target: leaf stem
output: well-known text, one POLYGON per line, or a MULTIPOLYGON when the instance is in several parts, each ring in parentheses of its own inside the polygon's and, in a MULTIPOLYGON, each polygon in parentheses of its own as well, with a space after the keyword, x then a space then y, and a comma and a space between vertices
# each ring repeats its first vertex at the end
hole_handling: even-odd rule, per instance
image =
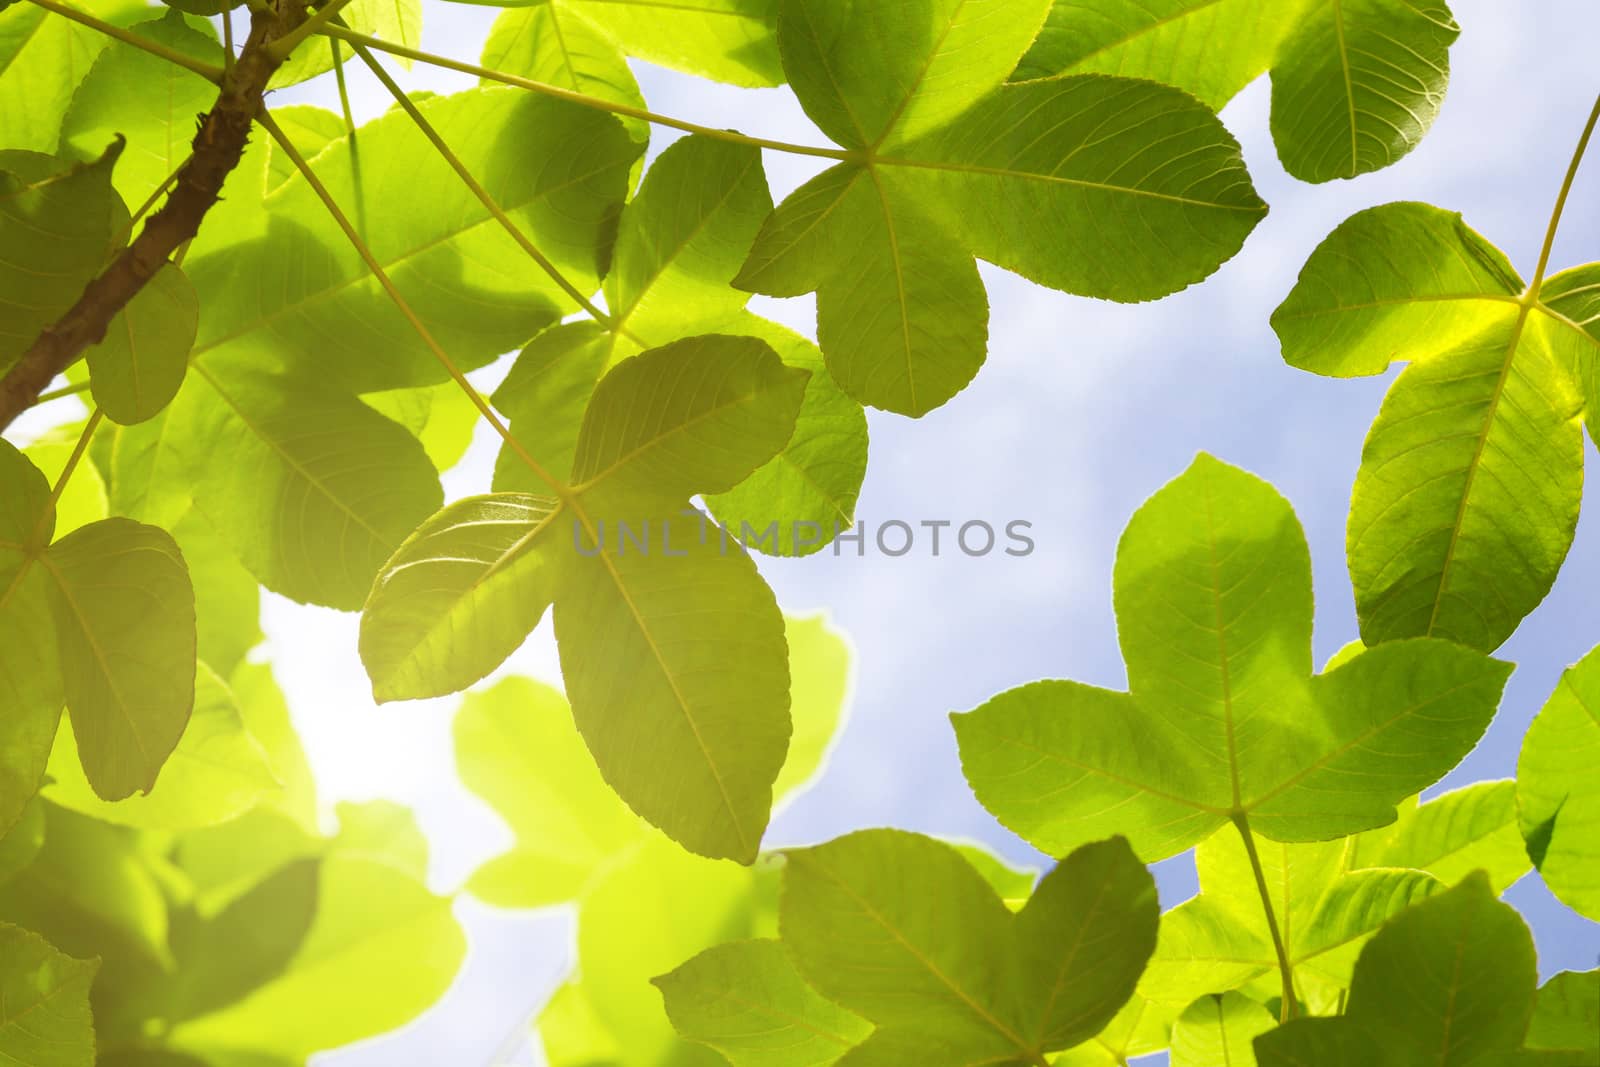
POLYGON ((256 121, 266 129, 307 182, 373 275, 432 354, 495 431, 532 472, 548 485, 565 501, 572 497, 571 488, 552 475, 525 449, 433 336, 397 288, 366 243, 316 174, 263 106, 258 112, 256 121))
POLYGON ((1282 936, 1261 862, 1246 813, 1237 809, 1230 817, 1241 835, 1263 906, 1267 924, 1278 963, 1281 981, 1281 997, 1280 1022, 1287 1022, 1295 1017, 1298 1008, 1294 988, 1292 968, 1282 936))
POLYGON ((341 48, 337 40, 329 39, 336 82, 348 140, 358 230, 364 235, 368 230, 364 188, 358 141, 358 133, 348 92, 341 48))
POLYGON ((269 45, 268 49, 271 54, 280 61, 287 59, 294 49, 311 35, 318 32, 352 0, 329 0, 293 31, 269 45))
POLYGON ((136 211, 132 213, 128 222, 118 234, 114 244, 120 246, 129 239, 138 223, 153 209, 160 199, 173 184, 183 170, 193 159, 192 151, 178 165, 149 195, 136 211))
POLYGON ((78 383, 72 383, 57 389, 46 392, 39 395, 32 406, 36 406, 51 401, 80 393, 89 390, 89 383, 85 381, 78 383))
POLYGON ((616 330, 612 318, 599 308, 544 255, 506 213, 452 150, 437 131, 364 44, 351 42, 352 50, 369 68, 464 183, 508 234, 569 297, 598 323, 609 330, 616 330))
POLYGON ((190 71, 216 84, 221 84, 224 72, 223 68, 199 60, 65 4, 52 0, 30 0, 37 6, 81 24, 122 42, 133 46, 190 71))
POLYGON ((1596 101, 1577 145, 1560 189, 1545 236, 1537 266, 1525 300, 1530 305, 1538 300, 1547 271, 1555 240, 1567 202, 1578 172, 1591 140, 1600 121, 1600 96, 1596 101))
POLYGON ((730 130, 716 129, 545 83, 441 56, 362 34, 344 27, 327 24, 317 32, 355 44, 361 44, 375 50, 513 86, 617 115, 634 118, 713 139, 755 146, 761 148, 840 161, 854 161, 862 158, 860 154, 843 150, 801 145, 749 136, 730 130))
POLYGON ((67 484, 80 463, 94 434, 104 418, 103 411, 97 406, 90 414, 74 448, 52 488, 49 500, 51 505, 46 510, 45 515, 49 515, 58 502, 67 484))

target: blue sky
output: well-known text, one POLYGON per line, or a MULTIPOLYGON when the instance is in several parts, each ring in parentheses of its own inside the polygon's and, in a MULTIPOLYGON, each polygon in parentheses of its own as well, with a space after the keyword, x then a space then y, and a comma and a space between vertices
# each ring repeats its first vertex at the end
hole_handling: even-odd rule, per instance
MULTIPOLYGON (((1591 0, 1456 0, 1463 35, 1453 51, 1453 82, 1441 117, 1423 146, 1395 168, 1354 181, 1313 188, 1284 176, 1267 135, 1267 83, 1258 81, 1223 113, 1272 212, 1237 257, 1206 283, 1155 305, 1121 306, 1068 297, 985 267, 993 311, 989 362, 969 389, 922 421, 872 414, 872 459, 858 514, 868 520, 1029 520, 1038 550, 1025 558, 916 552, 899 559, 821 556, 762 565, 787 611, 827 610, 858 649, 852 715, 824 777, 773 824, 770 844, 808 843, 865 826, 893 825, 983 841, 1016 861, 1042 861, 983 812, 964 784, 946 715, 1037 677, 1064 677, 1120 689, 1125 681, 1111 610, 1110 577, 1117 536, 1135 508, 1203 449, 1269 479, 1293 502, 1311 542, 1317 597, 1316 655, 1320 661, 1357 635, 1343 549, 1348 490, 1388 379, 1329 381, 1285 367, 1267 320, 1312 249, 1340 221, 1363 207, 1406 198, 1453 208, 1530 272, 1558 184, 1599 82, 1600 7, 1591 0)), ((453 700, 375 709, 355 652, 355 618, 272 600, 265 611, 272 652, 328 800, 387 796, 416 807, 435 849, 434 882, 447 888, 507 842, 505 829, 455 782, 447 741, 453 700)), ((405 1033, 319 1060, 337 1066, 483 1061, 505 1033, 561 976, 569 938, 561 916, 509 916, 464 903, 472 950, 464 976, 442 1005, 405 1033)), ((1499 654, 1519 665, 1489 736, 1440 788, 1512 775, 1522 733, 1564 669, 1600 639, 1600 495, 1592 491, 1558 587, 1499 654)), ((738 91, 638 65, 646 96, 655 110, 785 140, 825 144, 785 90, 738 91)), ((1593 967, 1600 952, 1600 929, 1572 914, 1529 877, 1508 893, 1534 926, 1543 971, 1593 967)), ((1552 261, 1556 269, 1600 257, 1600 158, 1580 178, 1552 261)), ((474 59, 494 12, 429 0, 424 48, 474 59)), ((483 437, 447 484, 455 496, 487 487, 494 449, 483 437)), ((544 627, 507 669, 556 679, 553 643, 544 627)), ((1182 857, 1158 868, 1165 907, 1194 892, 1193 863, 1182 857)), ((768 155, 768 174, 778 199, 815 171, 812 161, 768 155)), ((811 302, 758 300, 757 310, 811 333, 811 302)), ((389 106, 378 85, 356 74, 356 110, 365 118, 389 106)), ((405 84, 448 91, 470 80, 420 67, 405 84)), ((326 78, 277 98, 338 106, 326 78)))

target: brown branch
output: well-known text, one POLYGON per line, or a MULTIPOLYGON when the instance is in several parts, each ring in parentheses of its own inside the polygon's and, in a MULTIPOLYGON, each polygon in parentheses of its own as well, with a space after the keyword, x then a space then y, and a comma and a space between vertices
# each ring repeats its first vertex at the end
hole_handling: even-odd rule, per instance
POLYGON ((41 393, 89 347, 103 339, 112 320, 186 242, 196 236, 204 216, 219 199, 225 181, 241 160, 268 81, 282 62, 268 46, 292 33, 305 19, 308 0, 279 0, 276 8, 260 7, 253 12, 251 30, 237 59, 224 74, 215 106, 201 118, 190 161, 181 169, 163 207, 149 218, 140 233, 86 289, 75 304, 57 322, 47 327, 0 381, 0 431, 37 402, 41 393))

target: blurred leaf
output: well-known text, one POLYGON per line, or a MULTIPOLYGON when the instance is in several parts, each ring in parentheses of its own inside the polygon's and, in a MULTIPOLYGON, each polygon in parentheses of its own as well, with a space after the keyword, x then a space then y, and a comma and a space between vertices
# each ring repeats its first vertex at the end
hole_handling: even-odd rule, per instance
POLYGON ((27 1067, 90 1067, 95 1061, 94 1031, 87 994, 99 964, 93 961, 80 961, 57 951, 44 938, 18 927, 0 922, 0 1034, 0 1055, 27 1067))
POLYGON ((180 831, 224 822, 246 811, 262 797, 280 789, 265 753, 246 727, 233 696, 221 679, 202 663, 196 682, 194 709, 154 788, 146 795, 135 795, 114 803, 98 798, 78 764, 79 752, 70 723, 62 723, 48 769, 52 780, 44 794, 57 803, 112 823, 146 829, 180 831))
POLYGON ((1252 1043, 1255 1037, 1273 1028, 1277 1021, 1262 1005, 1236 992, 1201 997, 1182 1012, 1173 1030, 1172 1067, 1257 1067, 1252 1043))

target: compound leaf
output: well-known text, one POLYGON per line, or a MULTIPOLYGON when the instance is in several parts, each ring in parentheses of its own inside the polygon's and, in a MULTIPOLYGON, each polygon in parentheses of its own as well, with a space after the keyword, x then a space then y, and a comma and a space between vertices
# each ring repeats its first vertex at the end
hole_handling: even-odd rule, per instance
POLYGON ((1114 585, 1116 613, 1132 692, 1117 693, 1068 682, 1040 682, 1003 694, 972 713, 954 716, 965 772, 979 798, 1000 820, 1046 852, 1061 853, 1114 829, 1125 829, 1141 857, 1154 861, 1199 843, 1231 818, 1243 816, 1264 836, 1277 841, 1321 841, 1392 822, 1396 803, 1439 777, 1472 748, 1493 715, 1510 666, 1440 640, 1416 639, 1367 649, 1323 675, 1310 674, 1311 602, 1309 560, 1303 534, 1287 502, 1257 478, 1202 454, 1186 473, 1159 492, 1132 518, 1119 546, 1114 585))
POLYGON ((1315 372, 1343 376, 1381 373, 1395 358, 1411 361, 1394 385, 1368 436, 1354 490, 1347 534, 1347 550, 1364 640, 1371 644, 1412 636, 1438 636, 1484 650, 1497 648, 1548 592, 1572 541, 1581 495, 1583 390, 1574 370, 1593 354, 1594 341, 1548 304, 1522 299, 1523 284, 1502 254, 1454 215, 1423 204, 1399 203, 1371 209, 1348 219, 1311 255, 1294 290, 1272 317, 1289 363, 1315 372))

